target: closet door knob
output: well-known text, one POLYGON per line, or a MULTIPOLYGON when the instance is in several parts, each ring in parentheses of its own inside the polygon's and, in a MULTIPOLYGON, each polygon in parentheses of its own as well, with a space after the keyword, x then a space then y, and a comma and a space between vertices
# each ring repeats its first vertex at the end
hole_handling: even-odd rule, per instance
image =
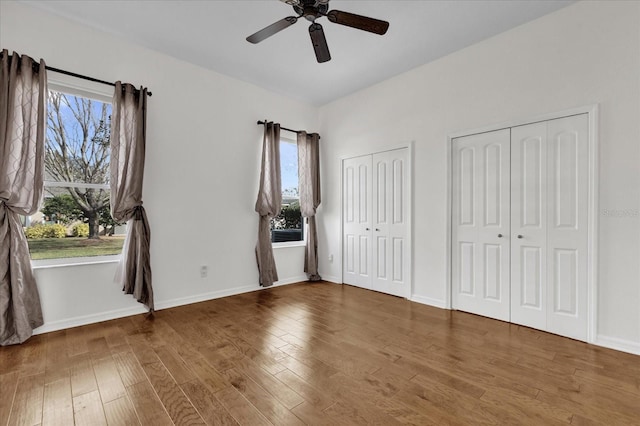
POLYGON ((522 239, 523 237, 523 235, 517 235, 518 240, 519 239, 522 239))
POLYGON ((381 230, 377 228, 374 230, 379 232, 381 230))
POLYGON ((502 238, 503 236, 503 234, 498 234, 498 238, 502 238))
POLYGON ((364 229, 367 231, 368 231, 371 229, 369 228, 364 229))

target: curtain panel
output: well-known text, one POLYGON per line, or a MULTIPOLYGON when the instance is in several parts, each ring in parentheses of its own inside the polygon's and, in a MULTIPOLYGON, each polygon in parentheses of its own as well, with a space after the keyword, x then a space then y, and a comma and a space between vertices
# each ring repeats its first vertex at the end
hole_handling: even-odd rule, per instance
POLYGON ((145 156, 146 128, 147 89, 143 88, 139 90, 129 84, 123 84, 117 81, 113 99, 112 114, 110 176, 111 198, 111 215, 116 222, 127 221, 127 233, 115 281, 122 285, 125 294, 132 294, 137 301, 147 306, 151 313, 154 309, 154 305, 150 259, 150 229, 142 199, 143 180, 145 156))
POLYGON ((7 50, 2 50, 0 80, 0 346, 22 343, 32 335, 34 329, 42 325, 43 321, 40 299, 31 265, 30 255, 20 216, 30 216, 39 210, 43 194, 44 149, 46 121, 47 87, 46 68, 43 59, 36 63, 27 55, 9 54, 7 50))
POLYGON ((272 249, 270 224, 271 218, 280 213, 282 201, 280 157, 280 123, 267 122, 264 126, 260 181, 255 210, 260 216, 259 221, 258 240, 255 252, 259 273, 259 285, 266 287, 271 285, 278 280, 278 276, 272 249))
POLYGON ((317 232, 315 217, 317 208, 321 202, 319 158, 319 135, 315 133, 311 134, 304 132, 300 132, 297 137, 300 204, 302 216, 307 219, 308 227, 308 233, 305 252, 304 271, 307 274, 309 281, 319 281, 322 279, 318 273, 317 232))

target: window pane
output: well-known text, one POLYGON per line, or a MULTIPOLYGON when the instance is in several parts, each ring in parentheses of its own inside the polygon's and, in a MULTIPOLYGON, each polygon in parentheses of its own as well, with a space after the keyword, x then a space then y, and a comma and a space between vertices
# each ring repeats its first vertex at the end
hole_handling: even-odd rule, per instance
POLYGON ((96 100, 49 90, 48 99, 48 115, 47 138, 45 149, 45 181, 60 182, 71 182, 109 185, 109 169, 110 151, 109 147, 111 124, 111 104, 96 100))
POLYGON ((109 194, 109 178, 111 107, 109 103, 50 90, 48 99, 47 134, 45 149, 45 199, 41 211, 25 219, 25 230, 29 243, 32 259, 46 259, 120 254, 124 238, 123 226, 113 222, 110 215, 109 194))
POLYGON ((271 223, 272 231, 272 242, 277 242, 300 241, 304 240, 303 229, 303 222, 300 210, 298 183, 298 157, 297 144, 286 140, 280 140, 280 147, 281 174, 282 186, 282 209, 279 215, 274 218, 271 223))

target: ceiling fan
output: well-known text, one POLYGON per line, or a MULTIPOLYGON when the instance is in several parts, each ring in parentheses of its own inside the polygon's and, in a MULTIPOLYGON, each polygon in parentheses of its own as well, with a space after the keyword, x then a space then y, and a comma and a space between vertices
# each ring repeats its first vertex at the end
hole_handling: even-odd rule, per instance
POLYGON ((381 35, 384 35, 387 31, 389 26, 388 22, 372 18, 337 10, 333 10, 329 11, 329 0, 279 0, 292 6, 298 16, 290 16, 282 19, 247 37, 246 40, 251 43, 256 44, 296 23, 299 18, 303 17, 311 22, 309 32, 318 63, 328 62, 331 58, 329 50, 322 26, 315 20, 324 16, 331 22, 381 35))

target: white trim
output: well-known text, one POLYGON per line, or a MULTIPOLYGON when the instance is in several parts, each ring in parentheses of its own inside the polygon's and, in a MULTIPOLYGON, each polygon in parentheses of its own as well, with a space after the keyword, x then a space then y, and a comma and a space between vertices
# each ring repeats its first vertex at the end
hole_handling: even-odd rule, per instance
POLYGON ((409 299, 410 301, 443 309, 451 309, 447 305, 447 301, 443 300, 435 299, 428 297, 413 294, 409 299))
MULTIPOLYGON (((155 303, 156 310, 161 310, 225 297, 287 285, 308 281, 306 276, 298 276, 288 279, 279 281, 270 287, 260 287, 256 284, 242 286, 185 297, 172 299, 155 303)), ((46 333, 90 324, 146 313, 147 309, 142 305, 137 305, 132 307, 113 310, 94 314, 75 317, 51 322, 47 322, 42 326, 34 330, 34 335, 46 333)))
POLYGON ((62 74, 48 70, 47 77, 48 89, 59 92, 88 98, 111 104, 112 102, 115 88, 102 83, 92 82, 88 80, 62 74))
POLYGON ((587 315, 587 342, 592 343, 596 341, 597 326, 598 262, 598 224, 599 202, 598 190, 599 174, 599 129, 598 125, 599 115, 599 108, 598 103, 537 116, 529 119, 514 120, 470 130, 451 133, 447 138, 447 201, 446 205, 448 230, 446 236, 446 261, 447 269, 445 287, 448 309, 451 309, 452 289, 451 275, 452 261, 452 228, 451 217, 452 213, 451 174, 453 169, 452 160, 452 140, 459 137, 483 133, 545 121, 583 114, 587 114, 589 125, 589 175, 588 190, 589 194, 588 231, 588 261, 589 269, 587 274, 588 298, 587 308, 589 311, 587 315))
POLYGON ((56 321, 48 322, 34 330, 34 335, 46 333, 96 323, 144 313, 148 310, 142 305, 138 305, 131 307, 102 312, 95 314, 74 317, 56 321))
POLYGON ((465 136, 490 132, 503 129, 521 126, 546 121, 582 114, 590 114, 598 110, 598 103, 569 109, 556 112, 543 114, 528 118, 511 120, 468 130, 459 131, 449 134, 449 139, 453 139, 465 136))
POLYGON ((399 145, 383 147, 372 151, 356 154, 350 154, 339 156, 340 168, 340 234, 339 238, 340 244, 340 257, 339 261, 340 271, 340 283, 344 283, 343 258, 344 214, 343 198, 344 200, 344 172, 344 161, 348 159, 391 151, 407 149, 408 160, 407 177, 407 192, 409 195, 409 203, 407 215, 407 246, 409 251, 408 255, 410 264, 408 270, 407 286, 404 296, 399 296, 408 299, 412 298, 413 284, 413 271, 414 267, 413 250, 413 208, 414 204, 413 183, 414 141, 402 142, 399 145))
POLYGON ((630 353, 636 355, 640 355, 640 343, 624 339, 600 335, 597 335, 593 343, 596 345, 624 352, 630 353))
POLYGON ((83 266, 110 263, 118 263, 120 260, 120 254, 116 255, 102 256, 89 256, 81 257, 61 258, 47 259, 31 260, 32 270, 58 268, 83 266))
POLYGON ((344 272, 343 268, 344 264, 343 259, 344 252, 343 247, 344 243, 343 239, 344 233, 344 208, 343 204, 344 192, 344 162, 345 158, 340 158, 340 200, 339 205, 340 211, 339 242, 339 249, 338 247, 339 255, 338 259, 339 271, 339 279, 337 283, 344 284, 344 272))
POLYGON ((325 281, 336 284, 344 284, 342 283, 342 279, 341 277, 325 275, 322 275, 323 281, 325 281))
POLYGON ((587 342, 595 342, 597 338, 598 300, 598 269, 599 253, 598 254, 599 205, 599 106, 596 104, 587 108, 589 132, 589 171, 588 192, 589 196, 588 217, 587 261, 588 265, 587 280, 588 296, 587 307, 588 311, 587 342))
POLYGON ((85 183, 75 182, 53 181, 44 181, 44 187, 57 187, 72 188, 95 189, 102 189, 109 190, 110 188, 109 184, 99 184, 85 183))
POLYGON ((275 249, 279 249, 297 247, 304 247, 306 246, 306 242, 305 240, 301 240, 299 241, 294 241, 276 242, 272 242, 272 247, 275 251, 275 249))
POLYGON ((414 141, 410 141, 407 147, 408 151, 407 172, 408 173, 407 180, 407 194, 409 194, 407 213, 407 220, 408 226, 406 238, 407 242, 409 261, 407 286, 404 298, 409 299, 413 293, 413 278, 414 260, 413 256, 414 252, 413 239, 413 232, 414 226, 413 219, 414 199, 415 195, 413 192, 413 174, 414 152, 414 141))
POLYGON ((446 159, 446 191, 447 189, 445 206, 446 212, 445 219, 446 217, 445 262, 446 267, 445 278, 445 299, 444 301, 446 309, 453 309, 452 278, 452 264, 453 260, 452 253, 452 239, 453 227, 452 220, 453 208, 452 204, 453 200, 452 193, 452 175, 453 171, 452 144, 453 136, 448 136, 447 140, 446 159))

